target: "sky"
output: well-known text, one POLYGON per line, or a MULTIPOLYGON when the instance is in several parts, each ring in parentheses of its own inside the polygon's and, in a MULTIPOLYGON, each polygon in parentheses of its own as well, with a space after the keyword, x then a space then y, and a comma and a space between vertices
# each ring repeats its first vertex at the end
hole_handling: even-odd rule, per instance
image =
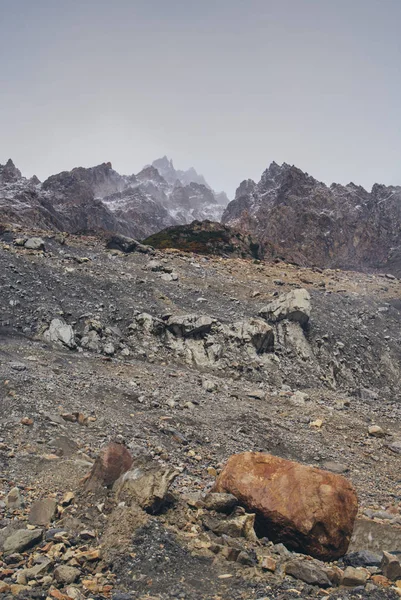
POLYGON ((26 177, 35 174, 40 178, 77 166, 90 166, 109 161, 119 173, 132 174, 163 154, 173 158, 176 168, 196 167, 216 190, 225 190, 231 198, 240 182, 248 177, 257 180, 271 161, 292 163, 325 183, 353 181, 370 189, 373 183, 401 184, 401 0, 107 0, 0 0, 0 164, 11 157, 26 177))

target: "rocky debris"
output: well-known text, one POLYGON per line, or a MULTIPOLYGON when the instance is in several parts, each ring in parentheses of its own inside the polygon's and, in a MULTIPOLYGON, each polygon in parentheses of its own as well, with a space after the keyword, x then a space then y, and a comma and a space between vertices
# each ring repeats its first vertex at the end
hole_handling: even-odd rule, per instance
POLYGON ((288 320, 296 322, 303 326, 307 324, 309 320, 311 312, 311 304, 309 292, 306 289, 302 288, 293 290, 286 294, 280 296, 264 307, 259 311, 259 315, 269 321, 274 323, 283 320, 288 320))
POLYGON ((175 469, 162 467, 149 458, 144 457, 134 459, 128 471, 122 474, 120 478, 114 484, 113 489, 118 502, 124 502, 129 506, 134 503, 138 505, 147 512, 154 514, 159 512, 165 503, 170 486, 179 473, 175 469))
POLYGON ((286 562, 310 559, 264 537, 256 538, 260 522, 255 512, 227 502, 224 513, 213 499, 209 508, 204 501, 230 455, 247 450, 264 451, 305 464, 348 471, 360 499, 360 510, 349 551, 371 551, 377 555, 372 565, 367 557, 315 565, 324 571, 332 584, 331 598, 395 599, 395 584, 381 573, 382 550, 396 554, 401 546, 399 491, 396 478, 399 455, 388 447, 400 439, 398 350, 399 322, 395 299, 400 295, 400 282, 374 275, 297 268, 290 265, 188 255, 181 252, 157 253, 157 261, 180 276, 176 286, 160 278, 165 273, 148 270, 149 257, 137 251, 126 257, 119 251, 105 252, 103 237, 83 236, 44 237, 47 253, 30 252, 12 242, 43 233, 0 229, 0 243, 0 395, 2 408, 0 440, 0 550, 6 537, 27 526, 31 507, 46 496, 57 501, 57 513, 38 544, 17 554, 0 554, 0 591, 36 597, 68 599, 133 597, 244 598, 318 597, 324 590, 285 573, 286 562), (117 499, 113 487, 99 483, 87 494, 82 479, 109 440, 125 440, 131 456, 150 455, 157 469, 178 471, 158 512, 150 515, 133 501, 117 499), (313 313, 307 329, 286 319, 273 324, 254 316, 270 300, 301 285, 307 287, 313 301, 313 313), (184 337, 173 334, 166 326, 171 315, 193 315, 214 319, 208 334, 184 337), (73 327, 78 351, 72 352, 63 345, 44 344, 41 336, 54 316, 61 316, 73 327), (346 566, 367 568, 371 577, 355 588, 338 589, 346 566), (64 565, 81 571, 73 585, 56 581, 54 569, 64 565), (7 505, 7 495, 17 486, 23 503, 17 509, 7 505), (378 422, 387 436, 383 438, 368 435, 368 427, 378 422), (82 341, 91 334, 100 348, 91 353, 82 341), (261 326, 259 339, 246 327, 255 321, 261 326), (272 331, 274 344, 263 345, 263 334, 272 331), (116 353, 105 356, 104 347, 112 343, 116 353))
POLYGON ((68 347, 68 348, 73 349, 76 347, 74 331, 71 325, 69 325, 63 320, 58 318, 54 318, 51 322, 48 329, 45 331, 43 336, 46 341, 53 343, 60 343, 68 347))
POLYGON ((48 526, 53 520, 55 516, 57 508, 57 501, 52 498, 45 498, 34 503, 31 508, 28 519, 31 524, 35 525, 48 526))
POLYGON ((141 243, 134 239, 125 236, 120 234, 113 234, 109 239, 106 244, 106 248, 118 250, 122 252, 127 253, 138 252, 146 254, 153 254, 154 252, 152 247, 148 245, 141 243))
POLYGON ((384 551, 380 567, 382 571, 383 575, 392 581, 401 580, 401 565, 400 561, 398 557, 385 551, 384 551))
POLYGON ((285 567, 285 571, 287 575, 290 575, 306 583, 324 588, 331 587, 331 583, 324 569, 311 561, 299 560, 295 559, 287 563, 285 567))
POLYGON ((214 491, 232 493, 244 507, 258 515, 257 530, 275 541, 283 542, 291 548, 324 560, 331 560, 343 556, 348 548, 358 507, 356 494, 349 482, 342 477, 319 469, 309 467, 268 454, 248 452, 231 456, 216 482, 214 491))
POLYGON ((40 529, 26 530, 28 529, 20 529, 6 538, 3 544, 3 550, 6 556, 9 555, 22 552, 32 547, 39 543, 42 539, 43 535, 43 531, 40 529))
POLYGON ((92 491, 102 487, 111 487, 118 479, 122 475, 129 470, 133 462, 133 459, 130 453, 124 445, 116 442, 112 442, 105 446, 101 451, 95 461, 90 473, 87 477, 84 488, 88 491, 92 491))

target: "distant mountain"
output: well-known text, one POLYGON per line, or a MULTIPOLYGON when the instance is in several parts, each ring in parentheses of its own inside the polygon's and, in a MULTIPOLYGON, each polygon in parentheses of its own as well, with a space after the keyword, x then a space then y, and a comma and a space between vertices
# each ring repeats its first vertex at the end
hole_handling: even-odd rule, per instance
POLYGON ((106 230, 142 238, 169 226, 188 223, 196 219, 202 220, 207 219, 219 220, 228 200, 224 193, 215 194, 202 177, 193 168, 186 171, 176 171, 171 160, 165 157, 146 167, 135 175, 121 175, 113 169, 109 162, 90 168, 79 167, 53 175, 42 183, 36 177, 25 179, 10 158, 5 165, 0 165, 0 219, 4 222, 32 225, 40 228, 63 230, 76 233, 97 230, 106 230), (155 167, 156 162, 167 178, 155 167))
POLYGON ((363 268, 380 268, 401 276, 401 187, 375 184, 370 192, 352 182, 347 185, 333 184, 329 187, 296 167, 284 163, 280 166, 274 162, 263 173, 258 183, 251 180, 244 180, 237 189, 235 199, 229 203, 222 216, 222 222, 251 234, 259 240, 264 247, 265 254, 271 257, 278 257, 304 265, 314 265, 322 267, 363 268))

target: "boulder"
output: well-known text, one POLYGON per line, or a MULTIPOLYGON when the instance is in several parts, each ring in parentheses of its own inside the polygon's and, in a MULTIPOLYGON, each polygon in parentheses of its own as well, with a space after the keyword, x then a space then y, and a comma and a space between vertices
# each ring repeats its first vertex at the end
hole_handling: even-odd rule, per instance
POLYGON ((275 300, 271 302, 259 311, 260 316, 271 322, 277 322, 283 320, 288 320, 297 322, 304 326, 308 323, 311 312, 310 294, 306 289, 302 288, 298 289, 295 289, 286 294, 281 295, 275 300))
POLYGON ((49 328, 45 331, 44 335, 44 339, 52 343, 58 343, 68 347, 68 348, 72 349, 76 347, 74 332, 73 328, 61 319, 56 318, 51 321, 49 328))
POLYGON ((24 244, 24 247, 28 249, 35 250, 44 250, 45 248, 45 244, 43 239, 38 237, 31 237, 33 238, 28 238, 24 244))
POLYGON ((130 469, 133 459, 130 453, 124 445, 115 442, 111 442, 105 447, 101 451, 96 459, 91 471, 86 479, 85 488, 88 491, 92 491, 102 487, 111 487, 121 475, 130 469))
POLYGON ((256 514, 256 532, 276 542, 281 542, 293 550, 325 560, 337 559, 346 553, 352 533, 358 506, 356 494, 351 484, 344 477, 316 468, 306 466, 265 453, 247 452, 231 456, 222 472, 219 476, 212 491, 217 492, 228 492, 234 495, 242 506, 256 514))
POLYGON ((116 249, 122 252, 126 253, 139 252, 147 254, 154 254, 153 247, 142 244, 136 240, 119 234, 115 234, 110 237, 106 244, 106 248, 111 249, 116 249))
POLYGON ((170 317, 167 322, 167 327, 171 333, 178 337, 203 337, 210 332, 214 321, 211 317, 194 314, 189 314, 185 315, 174 315, 170 317))
POLYGON ((43 531, 40 529, 29 530, 23 529, 25 530, 19 530, 10 536, 4 541, 3 548, 5 555, 11 555, 9 554, 19 553, 34 546, 39 543, 42 539, 43 535, 43 531))
POLYGON ((28 519, 30 524, 37 525, 41 525, 45 526, 49 525, 55 516, 57 507, 57 503, 55 499, 51 498, 44 498, 46 499, 39 500, 32 505, 28 519))
POLYGON ((124 502, 128 506, 134 504, 138 505, 147 512, 154 514, 160 511, 165 502, 170 485, 178 474, 178 472, 171 468, 162 466, 149 457, 138 457, 132 463, 129 470, 124 473, 115 483, 113 488, 118 502, 124 502))

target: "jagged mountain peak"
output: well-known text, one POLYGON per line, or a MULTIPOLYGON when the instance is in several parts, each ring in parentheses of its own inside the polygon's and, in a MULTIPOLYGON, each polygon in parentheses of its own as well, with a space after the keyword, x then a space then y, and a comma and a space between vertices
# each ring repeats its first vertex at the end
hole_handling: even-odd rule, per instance
POLYGON ((15 165, 12 159, 10 157, 4 165, 0 165, 0 183, 6 184, 15 182, 22 178, 21 172, 15 165))
POLYGON ((187 170, 180 170, 175 169, 172 159, 170 159, 166 156, 153 161, 152 166, 156 168, 164 179, 173 186, 177 180, 183 185, 188 185, 193 182, 204 185, 210 189, 211 189, 202 174, 198 174, 196 170, 192 167, 187 170))

